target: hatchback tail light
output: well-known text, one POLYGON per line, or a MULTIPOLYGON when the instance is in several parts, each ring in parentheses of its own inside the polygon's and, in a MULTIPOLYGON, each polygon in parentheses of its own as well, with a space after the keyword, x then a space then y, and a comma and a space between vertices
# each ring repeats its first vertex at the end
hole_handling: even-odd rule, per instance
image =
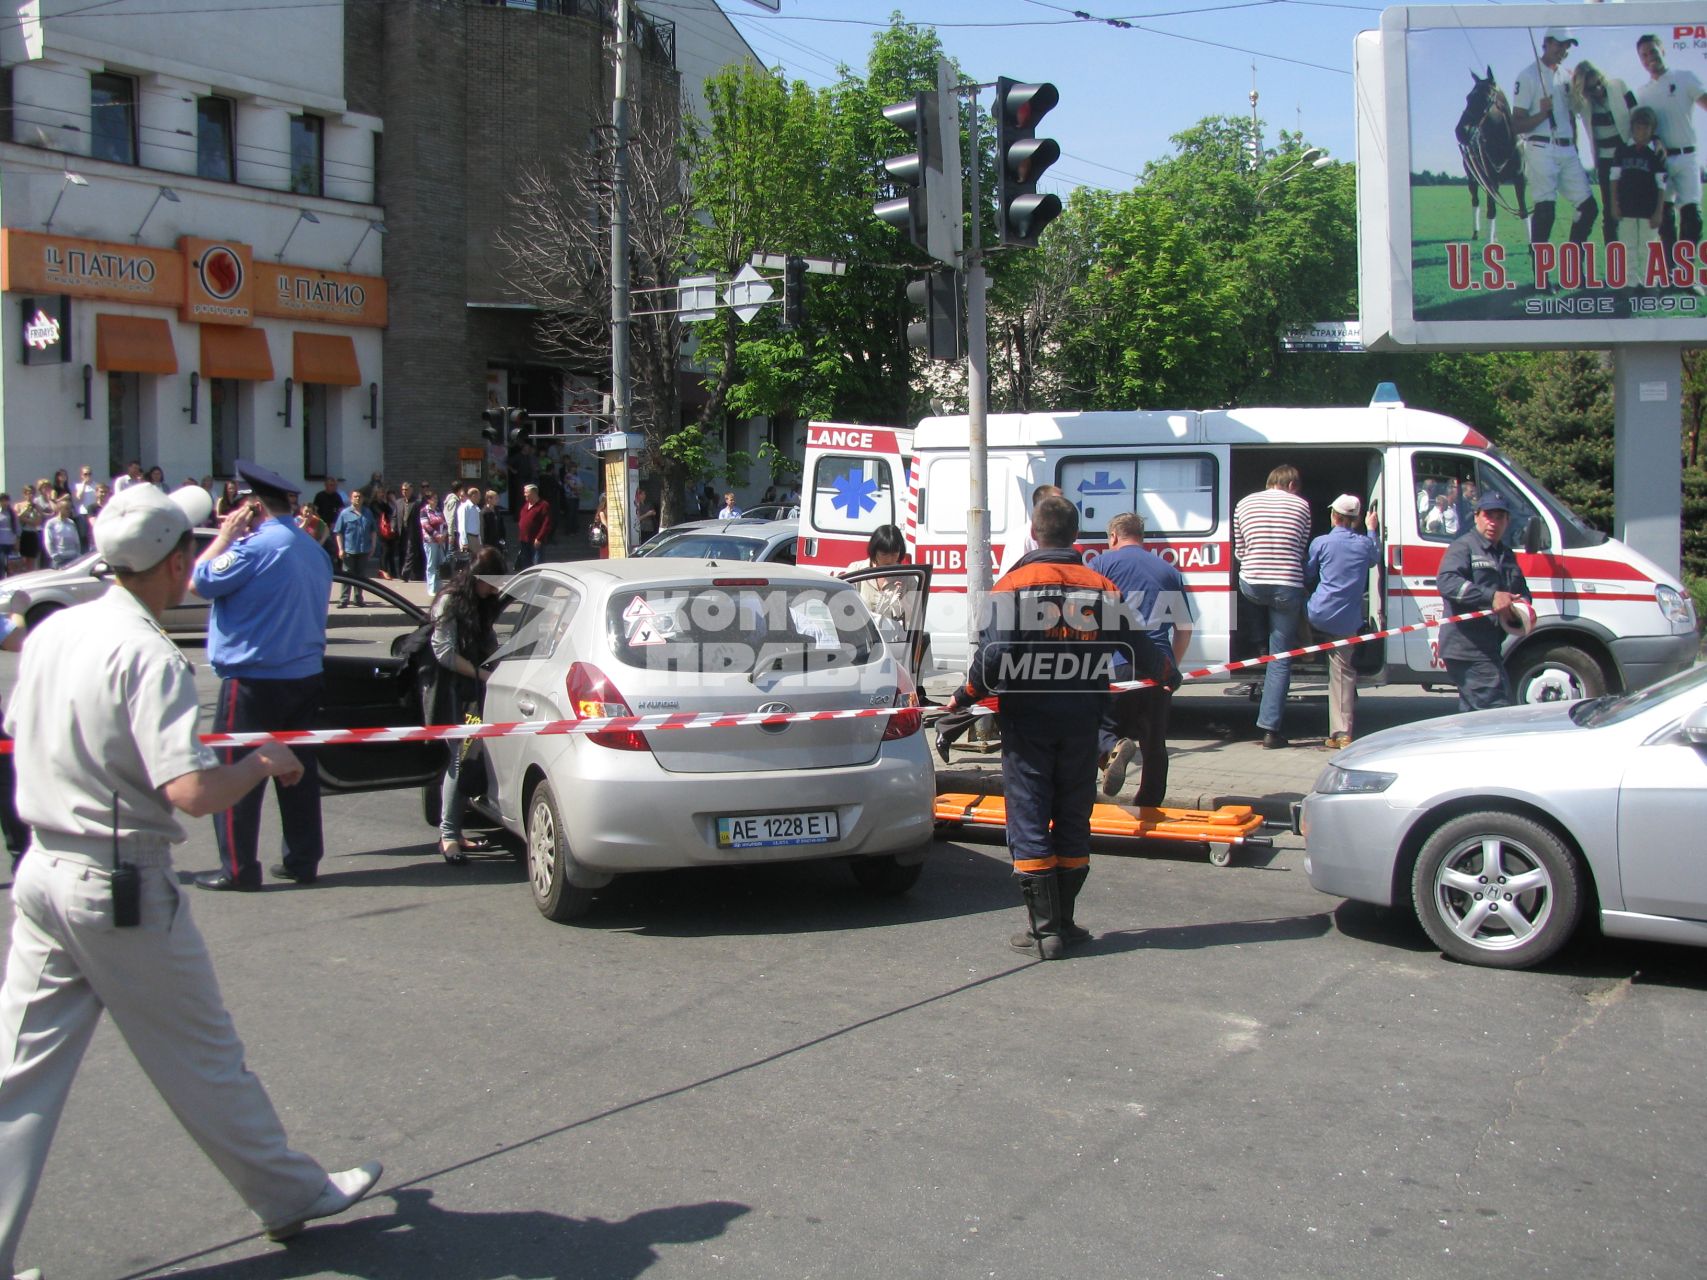
MULTIPOLYGON (((622 695, 597 667, 589 663, 574 662, 564 680, 572 719, 579 720, 629 716, 633 714, 622 695)), ((650 750, 645 734, 634 730, 604 730, 585 735, 592 743, 612 749, 634 751, 650 750)))
POLYGON ((905 670, 897 668, 897 688, 894 706, 904 708, 888 716, 882 736, 883 741, 904 739, 920 731, 923 721, 923 713, 918 704, 918 700, 913 682, 905 670))

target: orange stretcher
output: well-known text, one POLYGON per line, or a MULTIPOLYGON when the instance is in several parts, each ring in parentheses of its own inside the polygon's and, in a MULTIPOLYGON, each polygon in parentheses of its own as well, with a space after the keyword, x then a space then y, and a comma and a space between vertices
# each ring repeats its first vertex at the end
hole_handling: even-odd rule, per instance
MULTIPOLYGON (((1258 835, 1264 820, 1247 805, 1224 805, 1215 810, 1159 808, 1136 812, 1114 804, 1098 803, 1092 808, 1091 829, 1093 835, 1207 844, 1211 864, 1222 868, 1231 864, 1234 847, 1272 848, 1272 839, 1258 835)), ((1000 829, 1006 826, 1005 796, 971 793, 938 793, 933 813, 938 827, 965 826, 1000 829)))

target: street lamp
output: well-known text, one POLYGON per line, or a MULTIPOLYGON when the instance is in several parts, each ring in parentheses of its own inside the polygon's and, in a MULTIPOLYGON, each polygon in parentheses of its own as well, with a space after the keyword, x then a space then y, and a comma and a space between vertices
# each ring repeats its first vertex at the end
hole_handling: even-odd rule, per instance
POLYGON ((88 180, 82 176, 68 170, 63 173, 62 187, 56 198, 49 215, 44 225, 44 232, 49 230, 65 193, 72 186, 85 187, 89 185, 88 180))
POLYGON ((296 220, 276 256, 276 260, 282 262, 285 250, 293 237, 296 230, 304 221, 313 224, 318 225, 320 221, 314 213, 306 209, 300 209, 296 220))
POLYGON ((1257 189, 1260 196, 1273 187, 1296 178, 1307 168, 1314 169, 1321 169, 1332 163, 1332 159, 1321 147, 1310 147, 1300 154, 1294 162, 1281 172, 1264 180, 1257 189))
POLYGON ((133 236, 133 243, 139 243, 142 231, 158 204, 163 199, 170 203, 176 204, 180 203, 180 197, 171 189, 165 186, 160 186, 155 197, 148 210, 133 236))

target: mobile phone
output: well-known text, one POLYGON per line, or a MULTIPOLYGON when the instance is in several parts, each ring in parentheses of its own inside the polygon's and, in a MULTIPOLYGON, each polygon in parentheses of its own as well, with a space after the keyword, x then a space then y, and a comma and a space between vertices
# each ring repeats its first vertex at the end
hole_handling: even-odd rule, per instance
POLYGON ((119 862, 111 874, 110 879, 115 927, 134 927, 140 925, 140 872, 134 864, 119 862))

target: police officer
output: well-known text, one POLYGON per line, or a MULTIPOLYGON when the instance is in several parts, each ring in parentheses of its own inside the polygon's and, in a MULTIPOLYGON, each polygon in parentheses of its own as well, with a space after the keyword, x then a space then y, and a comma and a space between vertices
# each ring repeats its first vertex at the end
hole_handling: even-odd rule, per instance
POLYGON ((965 683, 954 695, 950 706, 963 711, 992 691, 999 691, 1007 844, 1029 913, 1029 929, 1010 938, 1010 947, 1046 959, 1060 958, 1067 947, 1089 941, 1092 935, 1074 922, 1074 903, 1089 874, 1090 820, 1097 784, 1098 732, 1108 701, 1115 652, 1126 655, 1138 672, 1177 689, 1181 678, 1171 659, 1137 628, 1112 581, 1087 567, 1073 545, 1079 531, 1079 510, 1060 495, 1046 495, 1034 508, 1030 530, 1038 545, 995 584, 985 625, 965 683))
MULTIPOLYGON (((254 497, 222 521, 218 535, 197 560, 191 584, 196 593, 212 602, 207 655, 222 681, 214 721, 218 732, 272 731, 313 727, 321 702, 326 628, 332 573, 327 555, 292 519, 297 488, 271 470, 239 460, 236 475, 252 489, 254 497)), ((283 827, 282 861, 270 869, 274 877, 313 885, 323 850, 319 780, 310 757, 300 785, 274 786, 283 827)), ((213 820, 222 867, 194 878, 204 889, 253 891, 263 882, 256 852, 262 793, 257 788, 213 820)), ((238 749, 223 749, 220 756, 228 763, 242 757, 238 749)))
MULTIPOLYGON (((1513 603, 1530 600, 1530 590, 1513 552, 1503 541, 1511 517, 1505 497, 1492 490, 1482 493, 1476 504, 1473 528, 1447 547, 1437 572, 1437 587, 1449 613, 1456 614, 1489 609, 1514 622, 1519 621, 1513 603)), ((1472 711, 1513 705, 1515 698, 1510 678, 1500 656, 1506 630, 1494 616, 1440 627, 1439 653, 1459 691, 1459 710, 1472 711)))
POLYGON ((6 729, 18 739, 19 806, 35 834, 12 889, 14 920, 0 1008, 0 1275, 13 1276, 18 1241, 76 1070, 105 1008, 143 1069, 182 1124, 276 1240, 292 1235, 309 1220, 342 1212, 370 1190, 382 1172, 377 1162, 329 1176, 316 1161, 293 1150, 264 1088, 245 1065, 243 1048, 221 999, 209 955, 177 887, 169 847, 185 837, 174 810, 198 816, 226 807, 270 776, 286 786, 303 776, 303 766, 287 747, 271 743, 223 766, 196 736, 198 704, 192 668, 158 624, 182 600, 193 562, 192 528, 212 511, 206 491, 189 485, 169 497, 152 485, 133 485, 94 521, 95 543, 115 573, 117 584, 96 601, 54 615, 26 645, 6 729))

